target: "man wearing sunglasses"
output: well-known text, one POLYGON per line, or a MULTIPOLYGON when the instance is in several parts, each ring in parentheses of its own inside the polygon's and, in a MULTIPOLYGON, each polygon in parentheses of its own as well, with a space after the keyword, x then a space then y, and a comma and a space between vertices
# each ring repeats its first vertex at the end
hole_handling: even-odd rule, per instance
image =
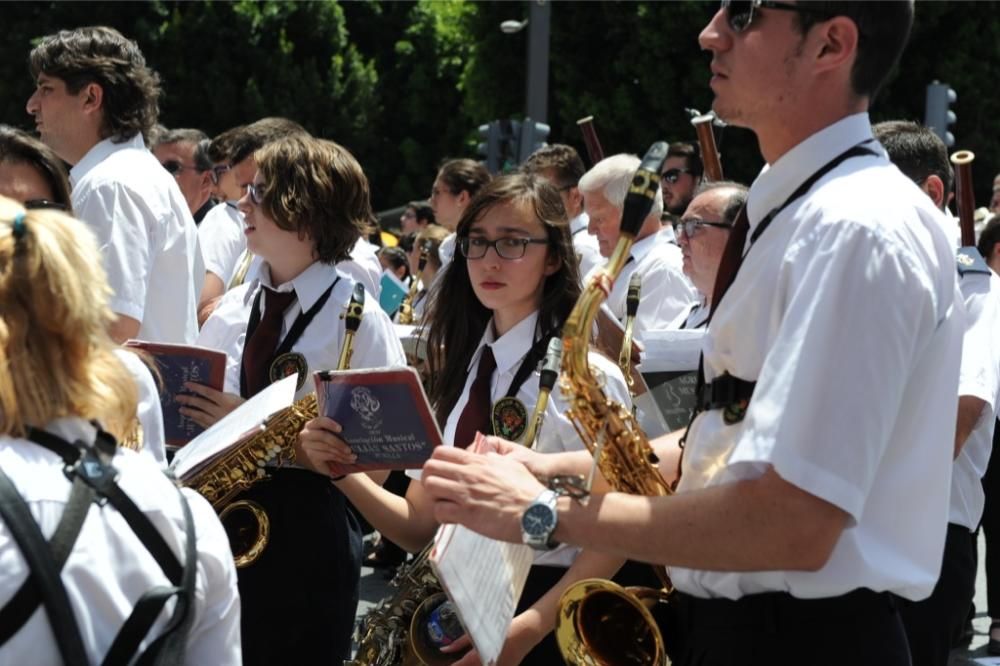
POLYGON ((746 203, 747 187, 731 181, 708 182, 701 186, 678 222, 673 225, 678 244, 682 252, 684 274, 689 278, 701 297, 700 301, 693 304, 671 323, 669 328, 692 329, 706 327, 711 303, 712 292, 724 249, 737 214, 746 203))
POLYGON ((207 154, 206 146, 207 137, 202 131, 195 129, 175 129, 165 131, 157 136, 152 148, 154 154, 166 171, 174 177, 178 184, 196 224, 200 224, 207 213, 216 203, 211 197, 213 189, 213 165, 207 154))
POLYGON ((665 210, 675 216, 681 215, 691 202, 697 187, 701 182, 703 170, 698 143, 688 142, 676 142, 669 145, 667 157, 661 169, 661 187, 665 210))
POLYGON ((94 231, 100 246, 108 279, 114 293, 109 305, 118 316, 111 329, 113 338, 121 343, 130 338, 173 343, 193 343, 197 333, 196 307, 204 272, 195 224, 178 185, 146 148, 145 141, 158 117, 159 77, 148 67, 137 45, 110 27, 87 27, 45 36, 29 55, 29 69, 37 87, 25 106, 28 113, 33 116, 41 139, 72 167, 70 174, 73 213, 94 231))
MULTIPOLYGON (((912 22, 912 2, 724 2, 698 39, 711 54, 713 109, 725 122, 754 130, 766 163, 733 227, 713 291, 712 317, 703 347, 703 389, 698 391, 699 410, 679 448, 680 432, 653 442, 666 481, 677 481, 675 496, 594 495, 584 504, 565 496, 557 500, 551 539, 668 567, 676 592, 670 604, 681 628, 673 664, 909 665, 910 657, 897 605, 927 597, 939 575, 944 544, 964 316, 956 294, 955 260, 944 215, 892 165, 873 138, 867 108, 903 51, 912 22)), ((589 473, 589 457, 570 453, 544 457, 493 438, 489 443, 504 456, 438 449, 423 468, 423 485, 435 501, 435 517, 442 522, 461 523, 496 539, 519 540, 522 514, 546 488, 535 474, 589 473)))

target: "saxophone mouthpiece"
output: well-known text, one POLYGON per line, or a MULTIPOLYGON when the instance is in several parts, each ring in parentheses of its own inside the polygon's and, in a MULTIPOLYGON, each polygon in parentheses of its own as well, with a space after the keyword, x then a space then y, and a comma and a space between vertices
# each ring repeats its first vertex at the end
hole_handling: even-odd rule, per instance
POLYGON ((632 183, 625 199, 620 227, 622 232, 634 237, 638 232, 653 206, 656 194, 660 186, 660 171, 667 155, 668 149, 668 143, 659 140, 651 146, 644 156, 633 178, 632 183))
POLYGON ((552 390, 558 378, 560 370, 563 347, 562 339, 556 335, 549 342, 546 355, 544 361, 540 374, 539 386, 541 390, 552 390))
POLYGON ((641 286, 641 275, 637 272, 630 277, 626 300, 626 313, 627 317, 635 317, 639 306, 641 286))

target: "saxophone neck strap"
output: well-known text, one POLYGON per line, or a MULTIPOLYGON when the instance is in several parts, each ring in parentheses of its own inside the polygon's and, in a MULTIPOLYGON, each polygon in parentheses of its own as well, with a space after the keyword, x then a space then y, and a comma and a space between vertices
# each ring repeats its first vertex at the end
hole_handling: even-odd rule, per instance
POLYGON ((160 566, 172 585, 155 587, 142 596, 115 638, 102 664, 112 666, 130 664, 143 640, 169 600, 177 596, 175 609, 165 630, 138 659, 137 664, 182 664, 187 633, 193 614, 191 610, 197 565, 196 540, 193 518, 185 498, 178 491, 185 520, 185 566, 181 565, 165 540, 149 519, 122 490, 117 482, 117 470, 110 464, 116 447, 114 439, 99 428, 95 443, 91 446, 79 441, 72 443, 45 431, 31 428, 26 438, 63 458, 65 475, 73 483, 66 507, 51 540, 47 543, 28 506, 10 479, 0 469, 0 512, 29 566, 29 576, 0 613, 0 646, 17 633, 43 603, 64 662, 71 665, 88 663, 79 629, 59 574, 71 552, 92 503, 102 506, 109 503, 118 511, 160 566))

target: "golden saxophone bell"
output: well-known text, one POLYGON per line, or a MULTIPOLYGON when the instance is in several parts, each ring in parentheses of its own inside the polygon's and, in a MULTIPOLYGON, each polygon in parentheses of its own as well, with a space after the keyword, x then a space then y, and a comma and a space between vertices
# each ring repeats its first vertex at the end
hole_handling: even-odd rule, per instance
POLYGON ((462 657, 468 650, 458 653, 443 653, 428 641, 426 627, 429 615, 436 608, 447 600, 447 596, 442 592, 438 592, 424 599, 413 613, 409 629, 409 646, 418 663, 422 666, 448 666, 462 657))
POLYGON ((239 500, 226 506, 219 514, 220 521, 230 520, 224 525, 229 536, 236 568, 244 568, 254 563, 261 555, 266 547, 270 532, 270 522, 268 516, 260 504, 251 500, 239 500))
POLYGON ((567 588, 559 601, 559 614, 556 625, 556 640, 567 663, 576 666, 669 666, 661 633, 650 610, 666 600, 662 592, 650 588, 634 587, 625 588, 611 581, 600 579, 584 579, 567 588))

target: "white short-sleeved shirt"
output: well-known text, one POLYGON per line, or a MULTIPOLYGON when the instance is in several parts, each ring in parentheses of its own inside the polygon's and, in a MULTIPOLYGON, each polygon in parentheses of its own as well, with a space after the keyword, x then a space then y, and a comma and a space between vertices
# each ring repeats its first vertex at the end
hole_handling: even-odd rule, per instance
MULTIPOLYGON (((468 401, 472 384, 475 380, 480 357, 485 346, 490 345, 497 365, 491 380, 491 401, 495 402, 506 396, 523 359, 535 343, 537 330, 538 316, 537 311, 515 326, 500 338, 496 338, 491 321, 468 365, 468 378, 463 391, 449 415, 443 431, 444 445, 453 446, 459 419, 468 401)), ((566 416, 569 403, 558 382, 550 395, 534 448, 541 453, 552 453, 581 450, 585 447, 572 423, 566 416)), ((631 400, 627 386, 619 368, 603 355, 591 351, 588 356, 588 361, 595 375, 604 376, 604 390, 607 398, 631 410, 631 400)), ((538 399, 540 374, 537 367, 521 385, 515 397, 524 404, 530 418, 538 399)), ((569 566, 580 549, 563 545, 553 551, 536 553, 535 564, 569 566)), ((420 479, 420 470, 408 470, 408 476, 420 479)))
POLYGON ((243 215, 232 202, 222 202, 213 207, 205 216, 198 228, 198 236, 206 271, 214 274, 228 285, 237 268, 240 259, 246 248, 246 239, 244 231, 243 215))
MULTIPOLYGON (((945 229, 945 220, 929 199, 891 164, 877 143, 870 144, 881 155, 850 158, 818 181, 809 194, 786 207, 748 250, 736 280, 716 309, 704 343, 704 369, 709 382, 726 372, 757 384, 744 421, 727 426, 719 409, 701 413, 689 429, 678 493, 761 476, 770 467, 787 481, 845 511, 850 519, 826 564, 818 571, 723 572, 671 567, 670 576, 677 588, 696 596, 735 598, 764 591, 786 591, 800 598, 832 597, 863 586, 917 600, 928 596, 940 573, 947 512, 964 311, 957 290, 954 252, 945 229)), ((750 236, 769 211, 781 205, 806 178, 848 148, 872 137, 868 114, 851 115, 809 137, 761 173, 749 192, 750 236)))
POLYGON ((581 277, 588 275, 594 268, 605 264, 606 260, 601 254, 596 237, 588 233, 589 217, 586 212, 582 212, 570 221, 570 228, 575 252, 579 258, 579 271, 581 277))
MULTIPOLYGON (((308 377, 296 395, 297 400, 315 390, 311 375, 315 371, 336 369, 345 333, 344 321, 341 317, 350 301, 355 282, 332 265, 316 262, 291 281, 275 287, 270 284, 270 269, 265 261, 255 280, 227 292, 203 327, 198 339, 198 345, 223 351, 228 355, 224 391, 240 394, 240 372, 247 325, 254 299, 262 285, 281 291, 295 290, 298 300, 285 312, 282 334, 283 339, 301 311, 310 309, 334 281, 340 277, 326 302, 293 346, 292 351, 302 354, 306 360, 308 377)), ((351 364, 352 368, 397 367, 407 365, 402 346, 388 317, 373 297, 369 295, 365 299, 364 316, 354 339, 351 364)), ((261 313, 267 309, 266 293, 261 300, 261 313)))
POLYGON ((960 278, 959 283, 966 311, 967 327, 964 338, 958 394, 979 398, 987 403, 982 416, 969 436, 953 466, 949 522, 965 526, 971 531, 977 528, 983 512, 985 497, 981 481, 990 459, 997 407, 1000 403, 1000 307, 1000 278, 990 273, 967 272, 960 278))
MULTIPOLYGON (((90 663, 102 662, 113 640, 140 597, 154 586, 170 585, 168 578, 119 513, 111 507, 92 506, 61 575, 80 629, 90 663)), ((193 490, 183 490, 195 522, 198 558, 193 621, 187 641, 187 664, 241 665, 240 606, 236 573, 227 536, 210 504, 193 490)), ((52 536, 62 516, 71 490, 64 472, 61 457, 28 440, 0 437, 0 465, 13 481, 47 539, 52 536)), ((122 448, 112 462, 120 473, 117 483, 151 521, 182 564, 185 556, 185 521, 177 490, 152 459, 122 448)), ((40 610, 0 650, 0 664, 55 664, 62 663, 46 613, 40 610)), ((7 527, 0 521, 0 607, 6 604, 28 576, 27 564, 7 527)), ((95 441, 95 429, 83 419, 68 418, 55 421, 46 429, 68 440, 95 441)), ((170 601, 151 629, 141 649, 163 632, 176 603, 170 601)))
POLYGON ((70 170, 74 214, 87 224, 96 235, 113 295, 110 304, 112 311, 141 321, 137 338, 149 341, 186 344, 193 343, 198 331, 196 309, 204 277, 204 266, 198 242, 197 228, 175 180, 145 147, 141 134, 117 145, 108 139, 99 142, 70 170))
POLYGON ((453 259, 457 250, 457 233, 452 232, 443 239, 438 248, 438 253, 441 263, 441 270, 445 269, 453 259))
POLYGON ((673 229, 667 228, 634 243, 631 249, 630 257, 616 280, 606 303, 609 308, 621 322, 626 319, 626 301, 629 283, 632 275, 638 273, 641 277, 640 300, 633 331, 633 338, 641 342, 646 331, 664 329, 693 302, 699 299, 697 292, 683 272, 681 251, 674 241, 673 229))
POLYGON ((142 442, 141 453, 150 455, 162 468, 167 466, 164 427, 162 409, 156 382, 150 370, 137 354, 124 348, 116 348, 115 353, 134 377, 138 392, 137 418, 142 429, 142 442))

